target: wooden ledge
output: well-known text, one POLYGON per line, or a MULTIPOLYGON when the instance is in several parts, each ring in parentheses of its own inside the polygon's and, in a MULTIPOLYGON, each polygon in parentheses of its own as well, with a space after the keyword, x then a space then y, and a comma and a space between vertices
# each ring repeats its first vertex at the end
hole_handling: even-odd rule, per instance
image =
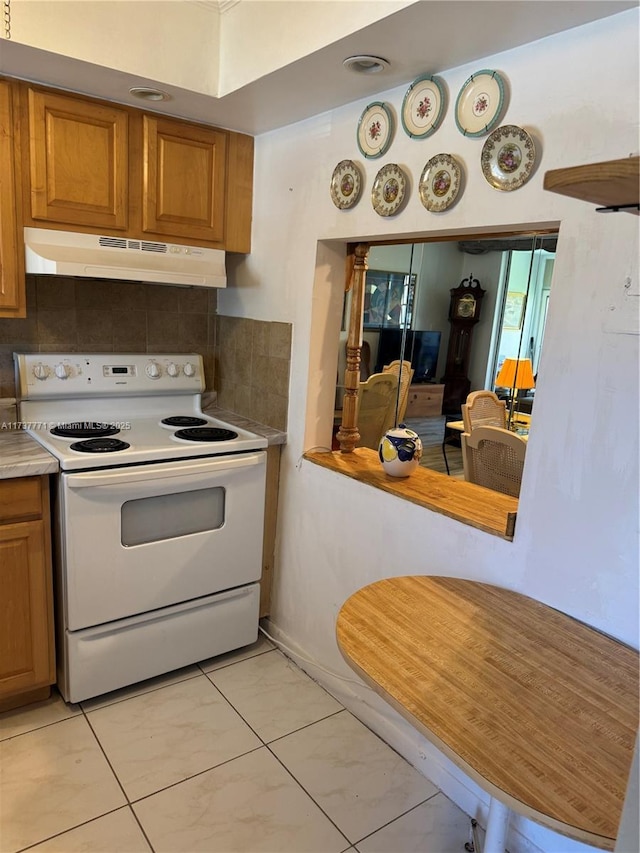
POLYGON ((518 499, 467 482, 455 479, 423 467, 418 468, 409 478, 400 479, 391 477, 384 473, 376 452, 368 448, 357 448, 351 453, 313 451, 303 454, 306 460, 357 480, 426 508, 507 540, 513 539, 518 506, 518 499))
MULTIPOLYGON (((607 207, 614 207, 618 205, 638 205, 639 199, 640 157, 636 156, 616 160, 564 168, 549 171, 545 174, 543 186, 546 190, 607 207)), ((629 212, 637 213, 637 209, 629 212)))

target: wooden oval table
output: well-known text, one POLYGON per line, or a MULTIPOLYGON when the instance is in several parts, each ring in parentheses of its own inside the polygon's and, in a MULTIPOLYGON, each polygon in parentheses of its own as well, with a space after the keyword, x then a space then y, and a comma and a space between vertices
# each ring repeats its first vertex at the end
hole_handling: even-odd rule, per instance
POLYGON ((491 795, 484 853, 503 851, 510 809, 567 836, 604 849, 614 849, 638 727, 638 652, 538 601, 503 588, 464 579, 414 576, 385 579, 363 588, 349 598, 338 613, 337 642, 348 664, 406 719, 491 795))

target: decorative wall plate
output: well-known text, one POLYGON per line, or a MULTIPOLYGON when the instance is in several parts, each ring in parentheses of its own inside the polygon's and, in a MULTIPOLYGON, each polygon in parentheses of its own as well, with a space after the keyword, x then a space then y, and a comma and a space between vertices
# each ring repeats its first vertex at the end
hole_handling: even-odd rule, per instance
POLYGON ((404 97, 401 113, 402 124, 405 131, 411 138, 426 138, 435 132, 441 123, 444 113, 444 90, 442 84, 438 78, 433 76, 423 76, 415 80, 407 91, 404 97))
POLYGON ((388 106, 381 102, 373 102, 364 109, 359 121, 357 131, 357 140, 359 148, 364 157, 371 159, 379 158, 387 151, 392 140, 394 126, 391 112, 388 106))
POLYGON ((459 163, 450 155, 446 153, 441 153, 431 158, 424 167, 419 184, 419 193, 421 202, 426 209, 432 212, 441 212, 452 206, 458 196, 461 180, 461 171, 459 163))
POLYGON ((497 71, 485 69, 472 74, 464 84, 457 97, 455 108, 455 118, 458 129, 464 136, 477 137, 485 135, 497 124, 504 104, 505 94, 504 82, 497 71))
POLYGON ((397 164, 387 164, 378 171, 373 186, 371 199, 374 210, 381 216, 391 216, 398 211, 404 199, 406 190, 406 176, 397 164))
POLYGON ((498 190, 509 191, 519 188, 530 178, 535 162, 535 147, 532 139, 526 131, 519 127, 512 125, 504 125, 493 131, 484 143, 481 156, 481 165, 484 176, 491 186, 498 190))
POLYGON ((337 164, 333 172, 330 187, 331 198, 335 206, 340 209, 346 209, 355 205, 359 199, 362 186, 362 177, 360 171, 353 161, 349 160, 343 160, 337 164))

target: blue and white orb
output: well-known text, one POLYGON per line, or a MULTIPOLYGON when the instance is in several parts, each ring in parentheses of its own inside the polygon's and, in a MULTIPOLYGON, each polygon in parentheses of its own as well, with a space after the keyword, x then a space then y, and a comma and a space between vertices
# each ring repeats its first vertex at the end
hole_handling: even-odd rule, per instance
POLYGON ((400 478, 407 477, 419 466, 423 448, 421 440, 417 433, 401 424, 400 426, 387 431, 381 440, 378 451, 380 461, 386 473, 391 476, 400 478))

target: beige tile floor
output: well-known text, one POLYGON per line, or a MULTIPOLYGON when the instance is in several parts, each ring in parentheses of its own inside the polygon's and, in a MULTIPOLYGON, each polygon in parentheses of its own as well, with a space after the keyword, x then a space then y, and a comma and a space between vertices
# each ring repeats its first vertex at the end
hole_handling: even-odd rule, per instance
POLYGON ((77 705, 66 705, 57 693, 49 701, 0 715, 0 852, 11 853, 28 849, 40 853, 219 853, 270 851, 274 853, 460 853, 469 835, 468 818, 447 798, 263 637, 252 646, 77 705))

